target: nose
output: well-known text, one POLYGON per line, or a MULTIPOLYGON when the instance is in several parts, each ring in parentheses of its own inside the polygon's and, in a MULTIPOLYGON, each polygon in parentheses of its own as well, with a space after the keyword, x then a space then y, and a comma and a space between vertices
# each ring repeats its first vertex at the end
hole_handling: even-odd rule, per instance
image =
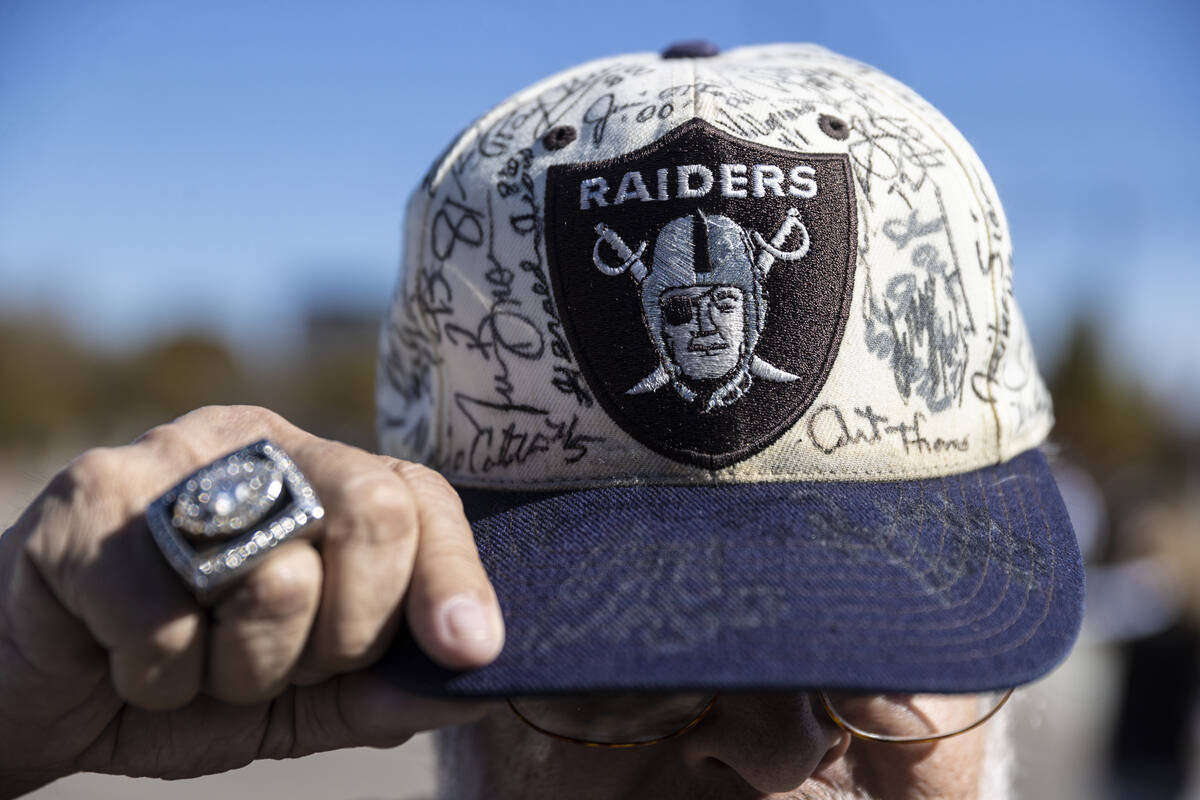
POLYGON ((697 313, 698 331, 701 335, 715 332, 717 330, 712 317, 713 305, 711 298, 707 295, 699 297, 699 305, 697 313))
POLYGON ((813 695, 801 693, 771 693, 731 694, 720 695, 710 712, 688 736, 680 742, 686 764, 694 771, 708 775, 731 770, 756 791, 763 793, 787 792, 795 789, 843 756, 850 745, 850 736, 834 724, 822 710, 813 695))

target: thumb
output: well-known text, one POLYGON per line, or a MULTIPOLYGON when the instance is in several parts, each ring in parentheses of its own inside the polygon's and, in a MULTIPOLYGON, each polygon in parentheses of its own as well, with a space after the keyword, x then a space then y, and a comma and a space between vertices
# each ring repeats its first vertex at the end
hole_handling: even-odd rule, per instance
POLYGON ((297 694, 293 723, 295 727, 292 751, 286 754, 262 754, 271 757, 295 757, 317 752, 349 747, 393 747, 402 744, 417 732, 478 721, 498 706, 497 702, 435 698, 403 692, 373 673, 364 671, 342 675, 317 685, 294 688, 297 694))

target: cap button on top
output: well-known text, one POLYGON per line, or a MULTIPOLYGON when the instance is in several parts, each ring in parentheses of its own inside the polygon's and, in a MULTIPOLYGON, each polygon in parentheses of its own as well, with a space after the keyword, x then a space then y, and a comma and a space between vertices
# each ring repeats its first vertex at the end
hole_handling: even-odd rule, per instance
POLYGON ((690 58, 703 58, 715 56, 720 52, 718 47, 710 41, 701 39, 696 39, 671 43, 660 55, 665 59, 690 58))

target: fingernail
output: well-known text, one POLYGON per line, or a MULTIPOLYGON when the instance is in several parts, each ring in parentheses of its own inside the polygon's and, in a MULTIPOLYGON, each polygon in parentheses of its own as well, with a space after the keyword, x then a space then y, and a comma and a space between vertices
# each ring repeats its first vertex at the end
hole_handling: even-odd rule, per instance
POLYGON ((442 617, 447 637, 452 643, 479 645, 489 645, 493 642, 495 634, 487 612, 477 599, 469 595, 462 595, 451 598, 442 605, 442 617))

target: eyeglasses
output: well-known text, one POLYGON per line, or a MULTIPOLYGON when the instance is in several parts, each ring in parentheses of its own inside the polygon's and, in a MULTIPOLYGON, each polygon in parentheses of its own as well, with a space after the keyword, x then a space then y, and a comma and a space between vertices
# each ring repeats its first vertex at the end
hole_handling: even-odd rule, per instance
MULTIPOLYGON (((530 727, 553 738, 595 747, 628 748, 655 744, 681 735, 696 726, 711 710, 719 695, 709 693, 651 694, 631 692, 570 695, 514 697, 507 700, 512 711, 530 727)), ((963 734, 987 722, 1008 700, 1014 689, 976 694, 920 694, 817 691, 824 709, 834 722, 852 736, 870 741, 894 743, 927 743, 963 734)))

